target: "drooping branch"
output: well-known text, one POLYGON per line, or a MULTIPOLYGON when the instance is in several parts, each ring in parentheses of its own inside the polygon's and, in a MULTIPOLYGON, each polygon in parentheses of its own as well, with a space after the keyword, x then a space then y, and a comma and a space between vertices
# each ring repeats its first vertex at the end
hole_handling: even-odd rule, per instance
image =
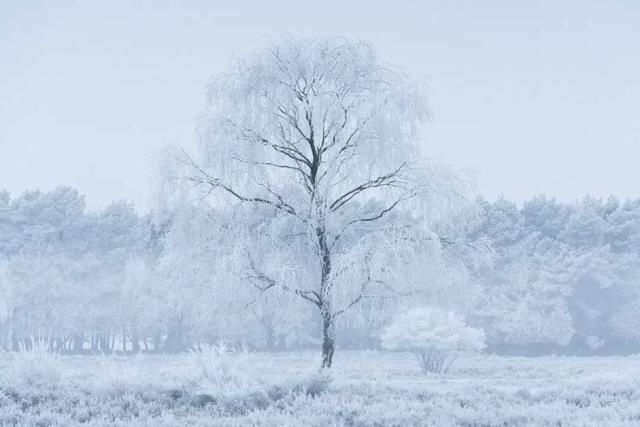
POLYGON ((329 208, 332 212, 336 211, 361 193, 369 189, 385 187, 390 187, 400 182, 400 177, 402 169, 406 167, 406 162, 403 162, 397 169, 388 174, 370 180, 344 193, 330 204, 329 208))
POLYGON ((366 217, 356 219, 352 220, 345 225, 340 232, 337 233, 333 239, 330 247, 333 248, 337 242, 349 227, 355 224, 369 222, 373 222, 379 220, 392 211, 399 205, 403 202, 408 200, 416 196, 416 191, 409 191, 396 199, 390 204, 386 207, 382 209, 377 213, 373 215, 366 217))
POLYGON ((271 167, 279 169, 286 169, 295 171, 300 173, 306 177, 305 172, 298 166, 293 166, 275 163, 273 162, 264 162, 250 161, 242 159, 237 157, 233 157, 233 160, 250 165, 261 166, 271 167))
POLYGON ((290 287, 282 283, 278 284, 275 280, 257 268, 251 256, 248 256, 251 273, 247 275, 247 278, 252 280, 252 284, 263 293, 272 288, 276 287, 290 293, 294 294, 319 307, 321 306, 322 302, 320 297, 317 292, 310 290, 302 290, 290 287), (259 281, 265 284, 261 286, 254 281, 259 281))
MULTIPOLYGON (((342 308, 334 312, 332 316, 332 320, 347 312, 365 299, 374 299, 378 300, 387 299, 395 299, 401 296, 408 296, 417 294, 419 291, 412 293, 406 293, 398 292, 382 280, 371 278, 371 269, 367 266, 367 278, 360 284, 358 295, 354 298, 342 308), (367 292, 369 285, 374 283, 385 289, 391 293, 390 295, 375 295, 367 292)), ((365 264, 370 261, 370 257, 366 256, 365 264)))
POLYGON ((331 316, 332 320, 343 314, 358 304, 362 299, 367 297, 364 294, 364 293, 367 286, 370 282, 370 275, 368 275, 365 281, 362 282, 358 296, 351 301, 343 308, 335 311, 331 316))
POLYGON ((200 182, 209 184, 214 188, 221 188, 229 194, 233 195, 237 199, 243 202, 253 202, 270 206, 287 213, 299 219, 304 222, 306 222, 306 220, 298 215, 294 208, 282 200, 282 198, 278 196, 278 202, 260 197, 249 197, 241 195, 234 189, 222 183, 217 179, 211 178, 200 182))
POLYGON ((250 202, 270 206, 295 217, 305 223, 307 222, 305 218, 301 217, 291 205, 283 200, 283 198, 268 188, 270 194, 275 195, 277 200, 273 200, 261 197, 253 197, 241 195, 240 193, 228 185, 224 184, 217 178, 212 177, 197 164, 187 153, 183 151, 183 154, 188 160, 187 164, 191 167, 197 170, 200 175, 199 177, 187 177, 187 179, 198 184, 204 184, 208 185, 213 189, 220 188, 237 199, 243 202, 250 202))
POLYGON ((361 222, 370 222, 375 221, 381 218, 394 209, 397 205, 411 197, 400 197, 387 207, 383 209, 375 215, 354 220, 349 222, 347 226, 361 222))

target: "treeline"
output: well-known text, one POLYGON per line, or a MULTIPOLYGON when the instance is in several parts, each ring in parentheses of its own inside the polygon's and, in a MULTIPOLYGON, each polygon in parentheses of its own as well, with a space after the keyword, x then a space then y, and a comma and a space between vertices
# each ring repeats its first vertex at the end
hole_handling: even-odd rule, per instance
POLYGON ((73 188, 61 187, 49 192, 27 192, 12 200, 7 192, 0 193, 0 348, 15 349, 22 345, 29 347, 32 337, 47 338, 57 350, 80 352, 84 350, 97 351, 111 351, 128 342, 130 350, 137 350, 152 337, 158 346, 163 331, 158 310, 156 290, 148 273, 161 252, 161 232, 150 216, 138 217, 132 204, 124 201, 115 202, 98 213, 90 213, 86 211, 84 198, 73 188))
MULTIPOLYGON (((247 299, 246 311, 229 314, 221 310, 231 296, 218 294, 215 281, 207 276, 207 266, 216 262, 216 243, 206 235, 210 219, 204 210, 194 207, 170 214, 139 216, 130 202, 115 202, 99 212, 87 212, 83 196, 75 189, 62 187, 49 192, 28 192, 12 199, 8 193, 0 193, 0 347, 8 350, 30 345, 32 337, 46 337, 54 348, 67 352, 154 351, 180 351, 197 342, 231 338, 256 348, 275 349, 299 348, 316 344, 318 319, 297 317, 294 306, 286 313, 276 301, 271 312, 247 299)), ((588 197, 578 203, 562 203, 541 196, 519 206, 507 200, 478 201, 477 215, 466 220, 464 237, 467 242, 490 241, 493 253, 489 262, 474 263, 471 257, 455 265, 464 281, 463 293, 457 285, 446 298, 449 302, 458 300, 469 322, 486 330, 490 352, 553 352, 593 354, 636 351, 640 349, 640 200, 622 202, 613 197, 603 200, 588 197)), ((377 347, 379 329, 385 319, 371 322, 345 321, 337 325, 339 346, 377 347)))
POLYGON ((640 336, 640 200, 621 201, 612 196, 605 200, 588 197, 577 203, 562 203, 540 196, 526 202, 520 207, 504 198, 494 202, 480 201, 481 213, 479 221, 470 232, 473 238, 487 238, 496 252, 492 265, 474 272, 473 278, 482 290, 475 313, 476 321, 484 327, 494 351, 525 350, 529 352, 609 353, 639 351, 640 336))

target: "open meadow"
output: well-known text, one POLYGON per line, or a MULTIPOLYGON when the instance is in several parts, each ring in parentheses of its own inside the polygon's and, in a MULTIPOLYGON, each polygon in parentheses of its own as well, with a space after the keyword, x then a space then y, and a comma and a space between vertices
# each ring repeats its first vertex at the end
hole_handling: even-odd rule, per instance
POLYGON ((0 425, 24 426, 88 425, 95 426, 130 425, 153 426, 193 425, 198 426, 225 425, 351 425, 355 426, 396 425, 433 425, 490 426, 547 425, 578 426, 582 425, 633 426, 640 424, 640 357, 541 357, 537 358, 482 356, 462 358, 455 363, 448 375, 422 374, 411 354, 358 351, 337 352, 331 373, 318 373, 320 361, 316 352, 274 353, 219 352, 216 347, 206 347, 202 351, 181 355, 142 355, 133 357, 101 356, 56 356, 46 352, 5 353, 0 356, 0 425))

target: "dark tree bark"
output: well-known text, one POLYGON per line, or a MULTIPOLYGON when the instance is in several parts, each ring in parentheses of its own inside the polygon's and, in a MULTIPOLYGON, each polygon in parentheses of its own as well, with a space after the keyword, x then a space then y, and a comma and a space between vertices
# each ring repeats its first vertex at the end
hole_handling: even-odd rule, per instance
POLYGON ((335 343, 333 321, 332 323, 331 319, 324 318, 322 323, 323 327, 322 360, 322 368, 329 368, 332 366, 333 356, 335 348, 335 343))
POLYGON ((322 331, 323 335, 322 352, 322 368, 331 368, 333 355, 335 348, 335 332, 333 314, 331 307, 331 288, 332 284, 330 280, 331 266, 331 257, 330 250, 328 246, 324 224, 322 224, 316 228, 316 233, 321 261, 320 296, 320 304, 318 305, 322 321, 322 331))

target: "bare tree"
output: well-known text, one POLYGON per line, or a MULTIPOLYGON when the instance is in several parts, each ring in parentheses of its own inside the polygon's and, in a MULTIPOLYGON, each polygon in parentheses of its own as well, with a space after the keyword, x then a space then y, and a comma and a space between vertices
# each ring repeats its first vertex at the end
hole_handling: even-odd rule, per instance
MULTIPOLYGON (((244 276, 261 293, 276 289, 302 299, 318 310, 322 325, 322 367, 331 367, 334 351, 336 319, 370 299, 397 297, 407 293, 405 287, 420 282, 397 270, 410 267, 403 261, 423 251, 426 241, 434 240, 425 218, 437 209, 420 204, 426 194, 446 200, 451 192, 441 184, 446 180, 419 159, 418 132, 428 114, 421 88, 397 71, 381 65, 370 45, 341 39, 317 40, 295 40, 287 39, 247 59, 234 62, 229 71, 215 79, 210 86, 208 106, 202 117, 200 145, 196 157, 183 153, 182 160, 187 167, 187 179, 203 192, 211 206, 264 211, 287 223, 286 231, 270 232, 269 239, 283 251, 290 251, 297 261, 287 264, 296 274, 282 275, 277 268, 265 268, 265 259, 277 257, 276 251, 260 250, 248 243, 245 253, 244 276)), ((251 238, 258 239, 255 229, 251 238)))

